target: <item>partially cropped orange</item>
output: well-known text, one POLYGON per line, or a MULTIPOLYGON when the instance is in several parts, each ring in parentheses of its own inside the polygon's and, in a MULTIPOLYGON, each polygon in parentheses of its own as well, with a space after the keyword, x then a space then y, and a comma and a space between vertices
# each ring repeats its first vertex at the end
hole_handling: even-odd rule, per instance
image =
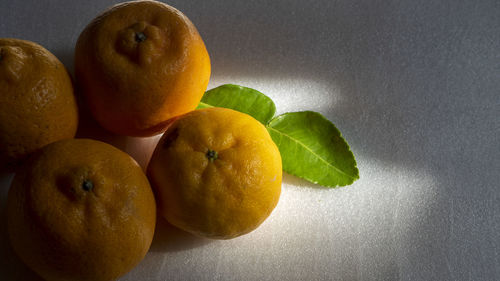
POLYGON ((156 196, 159 213, 175 226, 199 236, 220 239, 229 239, 248 233, 257 228, 271 213, 277 204, 281 193, 282 165, 279 150, 262 124, 249 115, 229 109, 221 108, 208 108, 190 112, 175 119, 160 140, 148 165, 148 176, 156 196))
POLYGON ((78 112, 71 79, 63 64, 52 54, 41 46, 33 42, 17 39, 0 38, 0 169, 17 163, 31 153, 47 144, 55 141, 75 137, 78 121, 78 112))
POLYGON ((77 42, 75 50, 75 75, 79 86, 95 119, 106 129, 117 134, 133 136, 148 136, 157 134, 165 130, 166 121, 172 117, 186 113, 196 108, 208 84, 211 69, 209 56, 204 43, 193 23, 183 14, 174 8, 163 3, 154 1, 135 1, 122 3, 112 7, 96 18, 84 29, 77 42))
POLYGON ((16 174, 8 194, 7 207, 8 231, 13 249, 28 266, 46 280, 90 280, 95 281, 114 280, 128 272, 143 259, 151 244, 155 228, 156 216, 156 208, 154 196, 148 181, 141 168, 129 155, 110 145, 99 141, 84 139, 70 139, 49 144, 31 156, 16 174))

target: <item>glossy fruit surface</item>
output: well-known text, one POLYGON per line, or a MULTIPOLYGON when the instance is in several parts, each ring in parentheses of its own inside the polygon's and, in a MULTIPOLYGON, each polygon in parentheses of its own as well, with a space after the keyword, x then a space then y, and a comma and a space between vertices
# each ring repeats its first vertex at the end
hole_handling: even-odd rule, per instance
POLYGON ((195 109, 207 87, 210 75, 210 61, 205 45, 193 23, 183 14, 174 8, 163 3, 154 1, 134 1, 119 4, 109 9, 92 21, 81 34, 75 47, 75 72, 78 85, 85 97, 95 119, 106 129, 117 134, 135 136, 150 136, 164 131, 166 120, 195 109))
POLYGON ((281 190, 282 170, 280 153, 264 126, 251 116, 230 109, 220 108, 208 108, 194 111, 176 118, 159 141, 148 167, 148 175, 157 198, 159 211, 170 223, 184 230, 204 237, 224 239, 233 238, 247 233, 255 229, 267 218, 278 203, 281 190))
POLYGON ((0 38, 0 169, 17 163, 35 150, 55 141, 74 137, 78 126, 78 111, 71 79, 63 64, 52 54, 41 46, 33 42, 17 39, 0 38))
POLYGON ((148 181, 142 170, 130 156, 108 144, 93 140, 83 139, 71 139, 52 143, 33 154, 20 169, 13 181, 8 195, 7 212, 9 236, 14 250, 27 265, 46 280, 114 280, 131 270, 145 255, 151 244, 155 228, 156 218, 156 207, 154 197, 148 181))

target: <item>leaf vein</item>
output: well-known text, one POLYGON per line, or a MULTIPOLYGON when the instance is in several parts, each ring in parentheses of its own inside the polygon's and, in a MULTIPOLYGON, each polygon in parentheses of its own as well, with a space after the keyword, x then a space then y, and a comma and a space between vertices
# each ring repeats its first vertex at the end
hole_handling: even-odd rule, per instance
POLYGON ((357 178, 350 175, 345 172, 334 166, 326 160, 309 148, 303 143, 293 138, 289 135, 273 128, 274 127, 267 126, 267 128, 272 130, 276 132, 282 136, 283 137, 284 136, 295 142, 303 147, 308 151, 319 159, 323 162, 328 166, 329 166, 340 173, 355 180, 357 178))

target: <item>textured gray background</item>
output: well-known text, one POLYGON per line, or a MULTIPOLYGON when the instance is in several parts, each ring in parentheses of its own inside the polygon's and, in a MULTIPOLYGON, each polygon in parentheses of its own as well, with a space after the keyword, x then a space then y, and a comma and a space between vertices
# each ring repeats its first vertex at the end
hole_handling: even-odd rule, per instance
MULTIPOLYGON (((230 241, 213 241, 196 238, 177 230, 161 221, 150 252, 142 263, 120 280, 500 280, 500 1, 370 1, 366 0, 308 1, 225 1, 170 1, 197 25, 211 55, 213 72, 210 88, 229 82, 253 87, 271 96, 276 102, 278 113, 308 109, 321 112, 336 124, 350 144, 358 162, 361 179, 348 188, 324 189, 291 176, 285 176, 281 201, 271 216, 256 232, 230 241)), ((0 37, 15 37, 38 42, 58 56, 69 69, 73 68, 73 47, 80 32, 91 19, 115 1, 0 1, 0 37)), ((0 280, 36 280, 34 276, 13 254, 5 234, 5 204, 10 175, 4 174, 1 179, 0 202, 0 280)), ((113 143, 129 152, 143 165, 149 154, 139 147, 154 145, 155 138, 144 140, 114 137, 94 131, 95 137, 113 143)))

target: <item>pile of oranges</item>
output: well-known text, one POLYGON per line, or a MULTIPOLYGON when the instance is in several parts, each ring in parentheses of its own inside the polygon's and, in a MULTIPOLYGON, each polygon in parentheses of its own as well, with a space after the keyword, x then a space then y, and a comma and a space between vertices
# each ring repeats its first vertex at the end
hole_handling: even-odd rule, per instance
POLYGON ((108 9, 93 20, 82 32, 75 47, 75 76, 74 83, 62 63, 46 49, 35 43, 18 39, 0 39, 0 168, 15 171, 15 176, 9 191, 7 206, 8 231, 13 249, 30 268, 46 280, 114 280, 127 273, 142 260, 148 251, 154 235, 157 213, 177 227, 199 236, 220 239, 234 238, 254 230, 267 218, 278 203, 281 190, 282 169, 279 151, 262 124, 248 115, 228 109, 214 107, 195 111, 209 82, 211 68, 209 56, 203 41, 193 23, 181 12, 163 3, 147 0, 122 3, 108 9), (145 173, 131 156, 109 144, 93 139, 74 139, 78 126, 79 110, 90 110, 92 117, 105 129, 117 135, 144 137, 162 134, 145 173), (75 94, 81 95, 85 107, 81 107, 75 94))

